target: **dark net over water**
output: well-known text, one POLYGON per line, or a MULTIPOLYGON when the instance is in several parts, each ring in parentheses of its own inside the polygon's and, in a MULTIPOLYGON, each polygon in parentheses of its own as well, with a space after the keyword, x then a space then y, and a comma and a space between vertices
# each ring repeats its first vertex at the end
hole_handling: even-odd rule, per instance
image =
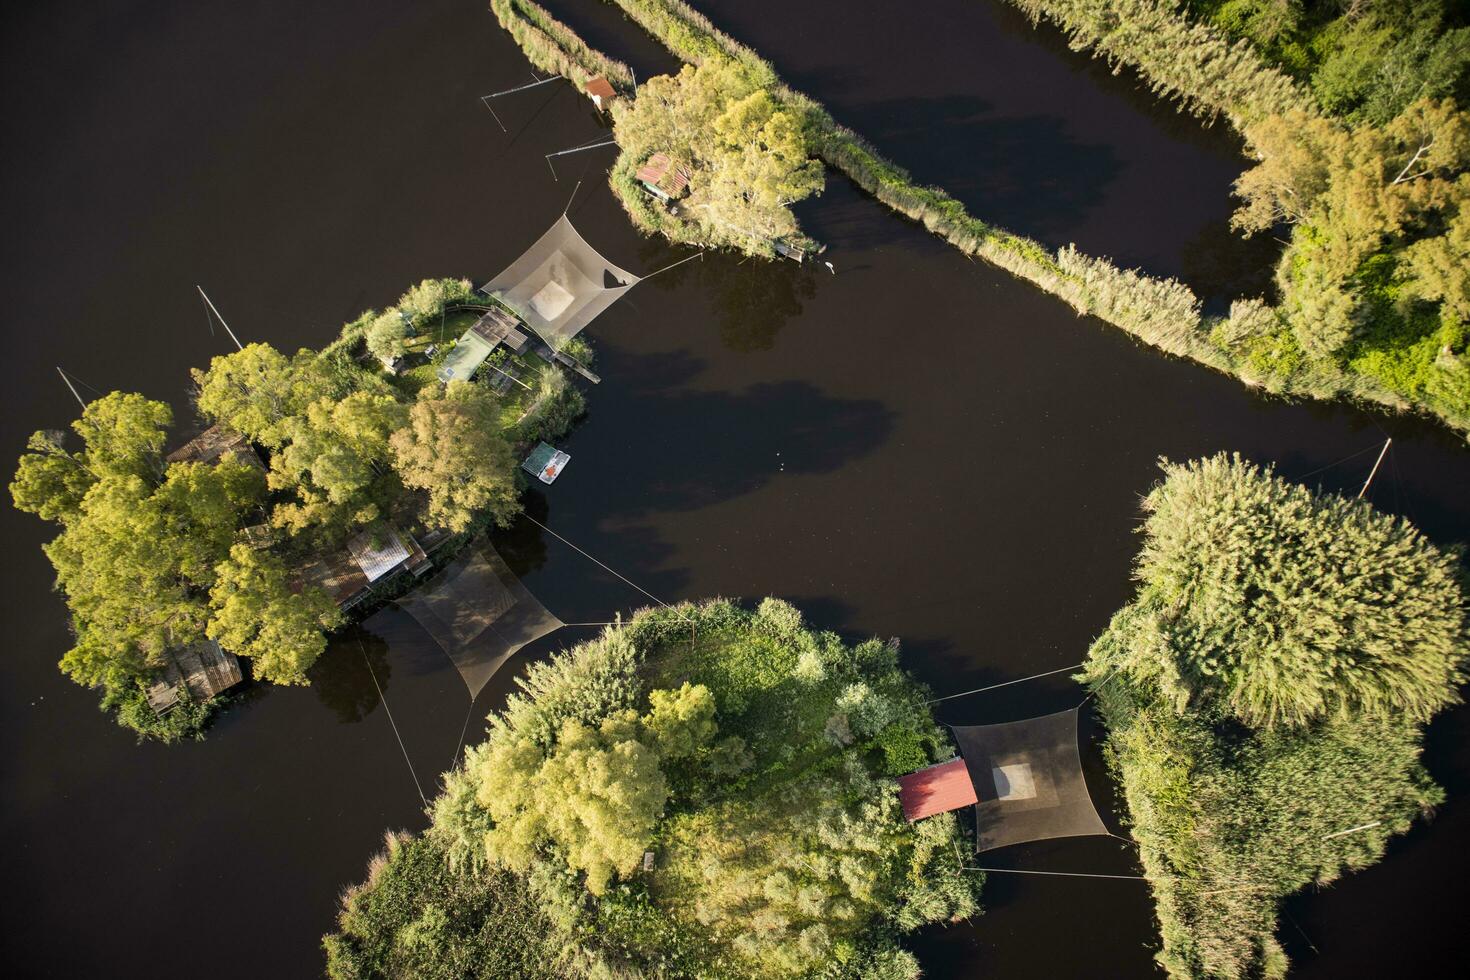
POLYGON ((398 602, 448 654, 468 688, 471 698, 475 698, 498 669, 523 646, 561 627, 562 623, 526 589, 487 540, 481 538, 472 543, 454 562, 416 591, 398 602))
POLYGON ((952 728, 976 791, 977 853, 1023 842, 1073 836, 1104 835, 1108 832, 1093 804, 1085 782, 1077 743, 1079 708, 1012 723, 952 728))

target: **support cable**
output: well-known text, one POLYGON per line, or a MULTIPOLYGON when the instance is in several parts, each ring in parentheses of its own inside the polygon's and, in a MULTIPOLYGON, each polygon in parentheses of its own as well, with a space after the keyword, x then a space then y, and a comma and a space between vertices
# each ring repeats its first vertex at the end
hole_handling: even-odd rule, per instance
POLYGON ((923 703, 931 704, 972 694, 980 693, 1044 677, 1075 670, 1085 665, 1085 662, 1049 671, 954 694, 928 700, 923 703))
POLYGON ((359 637, 358 642, 363 658, 391 725, 394 734, 411 774, 422 803, 427 808, 427 802, 417 775, 396 724, 387 701, 373 671, 364 646, 359 637))

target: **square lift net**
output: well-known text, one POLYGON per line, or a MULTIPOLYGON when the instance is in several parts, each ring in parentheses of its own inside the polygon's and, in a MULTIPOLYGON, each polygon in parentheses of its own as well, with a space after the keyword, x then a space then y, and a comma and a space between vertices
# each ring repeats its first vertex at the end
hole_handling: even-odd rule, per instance
POLYGON ((976 793, 977 853, 1023 842, 1073 836, 1104 835, 1108 832, 1093 803, 1084 778, 1078 745, 1079 708, 1021 721, 993 725, 954 727, 953 731, 976 793))
POLYGON ((509 307, 554 350, 559 351, 589 323, 641 279, 611 263, 583 239, 565 214, 513 264, 480 289, 509 307))
POLYGON ((502 665, 522 647, 564 625, 528 591, 486 539, 480 538, 467 547, 449 566, 412 594, 397 601, 449 655, 474 699, 502 665))

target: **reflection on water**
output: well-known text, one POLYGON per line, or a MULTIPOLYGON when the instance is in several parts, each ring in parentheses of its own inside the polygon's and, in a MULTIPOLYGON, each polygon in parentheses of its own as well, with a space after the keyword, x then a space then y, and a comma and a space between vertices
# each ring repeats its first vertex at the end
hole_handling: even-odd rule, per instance
POLYGON ((374 711, 380 702, 378 687, 387 690, 391 673, 387 643, 367 631, 354 627, 345 633, 334 637, 323 654, 308 672, 311 688, 321 703, 335 713, 338 721, 344 724, 358 723, 374 711))
MULTIPOLYGON (((799 265, 791 261, 743 258, 727 253, 709 252, 700 259, 684 263, 649 280, 654 287, 670 291, 692 284, 708 296, 723 345, 728 350, 742 353, 768 350, 774 347, 776 337, 789 318, 802 314, 804 300, 815 298, 818 270, 826 274, 825 268, 816 263, 799 265)), ((656 268, 659 262, 667 262, 668 248, 651 240, 640 249, 640 258, 646 266, 656 268)))

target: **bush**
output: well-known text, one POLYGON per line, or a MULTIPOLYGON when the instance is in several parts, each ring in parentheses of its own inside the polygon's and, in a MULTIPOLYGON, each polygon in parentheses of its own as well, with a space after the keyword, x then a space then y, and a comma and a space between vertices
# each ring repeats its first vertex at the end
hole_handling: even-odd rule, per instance
POLYGON ((1144 542, 1138 562, 1139 591, 1092 646, 1085 671, 1108 728, 1107 754, 1122 786, 1134 837, 1154 892, 1162 940, 1159 962, 1175 977, 1282 976, 1287 963, 1273 932, 1280 897, 1380 859, 1388 840, 1444 798, 1420 764, 1422 722, 1453 697, 1470 649, 1461 572, 1454 554, 1435 548, 1407 523, 1376 514, 1365 503, 1311 494, 1237 458, 1222 456, 1182 465, 1165 464, 1166 480, 1145 499, 1144 542))

